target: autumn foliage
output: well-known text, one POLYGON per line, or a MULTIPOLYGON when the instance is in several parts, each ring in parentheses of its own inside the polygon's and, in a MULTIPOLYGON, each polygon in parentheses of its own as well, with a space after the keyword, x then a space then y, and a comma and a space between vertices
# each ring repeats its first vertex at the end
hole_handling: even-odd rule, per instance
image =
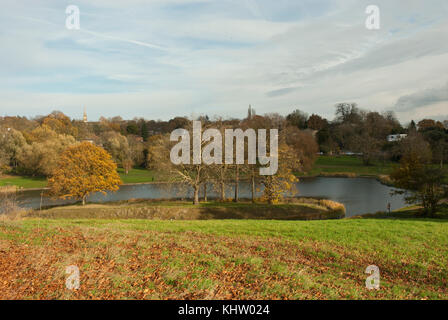
POLYGON ((86 142, 67 148, 61 155, 57 168, 49 179, 49 186, 51 195, 63 198, 73 198, 82 200, 83 206, 88 195, 95 192, 118 191, 118 186, 122 183, 117 171, 117 165, 113 162, 109 153, 102 148, 96 146, 87 142, 86 142))

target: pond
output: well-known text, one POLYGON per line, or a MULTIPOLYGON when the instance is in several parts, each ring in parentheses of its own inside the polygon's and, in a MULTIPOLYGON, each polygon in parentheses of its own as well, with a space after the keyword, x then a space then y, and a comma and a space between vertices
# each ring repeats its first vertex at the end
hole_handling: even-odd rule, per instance
MULTIPOLYGON (((399 195, 391 196, 390 193, 394 188, 382 184, 376 180, 371 178, 341 178, 317 177, 315 178, 302 178, 297 184, 298 191, 297 196, 306 197, 324 198, 336 201, 344 204, 347 212, 346 215, 348 217, 359 214, 370 213, 387 210, 387 204, 391 203, 391 210, 400 208, 406 206, 403 196, 399 195)), ((95 203, 100 203, 134 199, 178 199, 187 198, 192 196, 191 190, 186 190, 177 185, 159 183, 150 183, 152 184, 124 185, 115 193, 99 194, 94 194, 88 198, 88 202, 95 203)), ((44 207, 74 203, 74 200, 54 200, 43 196, 41 200, 41 191, 37 190, 26 190, 20 193, 19 198, 21 206, 35 209, 39 209, 40 205, 44 207)), ((251 198, 249 182, 241 182, 239 194, 240 198, 251 198)), ((212 190, 213 185, 208 185, 208 198, 211 199, 217 197, 218 193, 212 190)), ((226 191, 227 197, 233 197, 233 186, 229 185, 226 191)), ((261 195, 262 187, 257 193, 257 197, 261 195)))

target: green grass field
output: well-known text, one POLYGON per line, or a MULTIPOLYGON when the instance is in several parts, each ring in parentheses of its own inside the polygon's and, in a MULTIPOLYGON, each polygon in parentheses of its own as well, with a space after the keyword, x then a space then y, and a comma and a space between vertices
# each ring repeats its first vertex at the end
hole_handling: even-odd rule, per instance
MULTIPOLYGON (((16 176, 9 176, 0 178, 0 186, 14 185, 18 187, 27 189, 32 188, 45 188, 47 184, 46 178, 42 177, 16 176)), ((135 168, 129 171, 130 172, 126 175, 123 169, 119 167, 118 172, 124 184, 126 184, 152 182, 154 181, 154 175, 152 171, 144 169, 139 168, 135 168)))
POLYGON ((27 219, 0 222, 0 299, 189 299, 448 299, 448 267, 446 258, 448 254, 448 220, 422 219, 378 219, 371 218, 316 221, 221 220, 193 221, 177 221, 85 219, 27 219), (75 265, 80 268, 81 284, 79 291, 71 291, 65 288, 65 267, 75 265), (371 264, 380 268, 380 290, 368 290, 365 285, 366 277, 365 270, 371 264))
POLYGON ((313 168, 307 175, 316 176, 322 174, 352 173, 361 176, 371 176, 388 175, 392 171, 395 164, 391 162, 379 162, 375 161, 369 166, 364 165, 361 158, 353 156, 319 156, 313 168))
POLYGON ((127 175, 125 174, 123 169, 119 167, 118 172, 123 182, 123 183, 127 184, 138 183, 153 182, 154 180, 154 173, 151 171, 146 169, 138 168, 132 168, 127 175))
POLYGON ((345 207, 341 204, 326 200, 304 199, 289 199, 290 201, 286 203, 271 205, 264 203, 253 203, 249 201, 233 202, 219 202, 215 201, 203 202, 194 206, 191 201, 165 201, 135 200, 101 204, 74 205, 57 207, 42 210, 27 212, 26 217, 75 219, 82 218, 94 219, 99 218, 106 219, 115 218, 169 220, 195 220, 228 219, 301 220, 334 219, 345 217, 345 207))
POLYGON ((4 177, 0 178, 0 187, 3 186, 8 186, 12 185, 16 186, 20 188, 30 189, 31 188, 42 188, 46 187, 47 183, 47 182, 46 178, 42 177, 38 177, 16 176, 6 176, 8 177, 4 177))

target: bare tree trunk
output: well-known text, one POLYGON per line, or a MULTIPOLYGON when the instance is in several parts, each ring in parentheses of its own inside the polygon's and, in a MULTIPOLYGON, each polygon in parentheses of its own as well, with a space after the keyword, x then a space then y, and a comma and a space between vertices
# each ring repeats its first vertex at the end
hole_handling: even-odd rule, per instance
POLYGON ((255 177, 254 168, 252 168, 252 182, 251 180, 252 188, 252 203, 256 202, 255 201, 255 177))
POLYGON ((225 201, 225 186, 224 181, 221 181, 221 200, 224 201, 225 201))
POLYGON ((85 194, 82 198, 82 205, 84 206, 86 203, 86 196, 85 194))
POLYGON ((222 201, 225 201, 225 196, 226 198, 225 191, 225 165, 223 165, 219 168, 220 172, 219 170, 220 175, 219 178, 221 198, 222 201))
POLYGON ((203 187, 204 197, 204 202, 207 202, 207 185, 205 182, 203 187))
POLYGON ((194 187, 194 197, 193 204, 195 205, 199 204, 199 187, 200 186, 196 185, 194 187))
POLYGON ((239 190, 239 165, 236 165, 236 169, 235 186, 235 193, 234 202, 238 202, 239 198, 238 200, 239 190))

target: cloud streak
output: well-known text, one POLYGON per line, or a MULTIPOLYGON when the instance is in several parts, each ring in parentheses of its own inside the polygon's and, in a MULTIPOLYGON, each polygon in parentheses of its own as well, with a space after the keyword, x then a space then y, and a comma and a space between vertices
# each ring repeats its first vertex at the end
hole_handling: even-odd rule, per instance
POLYGON ((441 102, 445 102, 447 107, 444 111, 448 113, 448 83, 441 87, 431 88, 423 90, 418 91, 414 93, 400 97, 397 102, 395 106, 395 110, 401 112, 407 112, 412 111, 418 108, 429 106, 441 102))
POLYGON ((405 4, 393 1, 376 0, 381 12, 381 30, 369 31, 364 27, 366 6, 372 3, 362 0, 306 0, 302 1, 234 0, 171 0, 91 1, 79 0, 81 15, 81 30, 65 30, 65 7, 55 0, 42 0, 40 7, 33 1, 24 0, 19 2, 7 1, 0 16, 0 39, 2 46, 0 53, 0 95, 3 114, 31 115, 57 108, 76 117, 75 104, 90 106, 99 115, 112 116, 119 112, 124 117, 144 116, 164 119, 175 114, 188 115, 193 113, 245 117, 247 105, 251 104, 261 113, 275 111, 285 115, 299 104, 306 113, 319 113, 332 120, 334 113, 334 103, 342 101, 356 101, 361 107, 381 111, 395 109, 404 122, 425 111, 442 115, 448 107, 444 90, 448 77, 448 3, 444 0, 410 0, 405 4), (428 89, 422 90, 422 82, 428 89))

